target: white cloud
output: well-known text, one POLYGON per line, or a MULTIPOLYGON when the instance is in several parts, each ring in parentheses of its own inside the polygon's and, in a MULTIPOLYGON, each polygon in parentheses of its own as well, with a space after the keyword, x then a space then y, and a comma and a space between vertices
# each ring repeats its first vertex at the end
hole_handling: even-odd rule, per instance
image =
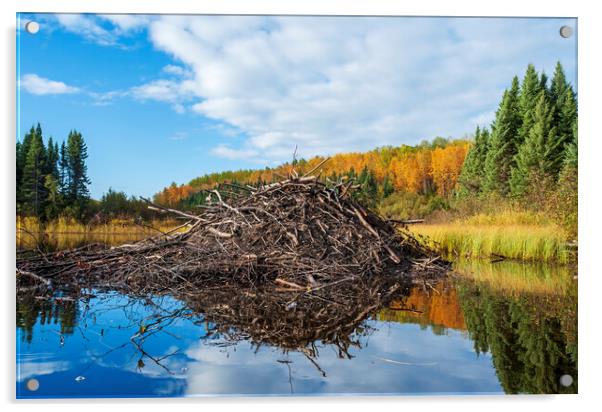
POLYGON ((116 44, 117 36, 115 33, 102 27, 94 17, 90 15, 74 14, 56 14, 55 16, 59 24, 66 30, 80 35, 89 40, 102 45, 112 45, 116 44))
POLYGON ((231 160, 248 160, 258 155, 258 151, 249 149, 233 149, 225 145, 221 144, 212 149, 211 153, 219 157, 231 160))
POLYGON ((108 14, 104 15, 84 14, 55 14, 56 21, 65 30, 80 35, 88 40, 103 46, 121 46, 118 41, 121 36, 140 30, 147 26, 152 19, 150 16, 129 14, 108 14))
POLYGON ((146 26, 150 20, 150 17, 145 15, 127 14, 108 14, 106 15, 98 15, 102 18, 111 22, 111 23, 119 28, 121 32, 126 32, 134 30, 138 30, 146 26))
POLYGON ((130 89, 130 93, 136 98, 140 100, 153 100, 171 103, 176 103, 189 98, 193 95, 194 85, 192 81, 176 81, 160 79, 130 89))
POLYGON ((163 67, 162 71, 168 74, 171 74, 177 76, 185 76, 189 74, 183 67, 175 65, 170 64, 163 67))
POLYGON ((111 92, 101 99, 103 104, 116 96, 131 96, 141 101, 152 100, 168 103, 178 114, 191 111, 211 119, 244 137, 243 150, 221 145, 215 148, 214 154, 234 160, 250 156, 270 162, 289 159, 296 145, 302 157, 344 151, 366 150, 379 145, 413 143, 437 136, 462 136, 491 119, 503 90, 515 74, 521 75, 529 62, 551 74, 556 60, 561 60, 569 73, 575 73, 574 44, 556 34, 559 25, 574 22, 566 19, 487 19, 310 17, 212 16, 58 15, 57 19, 64 27, 100 44, 116 44, 119 35, 145 28, 155 49, 167 53, 175 61, 161 69, 164 77, 122 92, 111 92))
POLYGON ((349 150, 365 150, 378 145, 410 143, 437 136, 461 136, 475 128, 474 121, 483 122, 496 106, 502 89, 507 86, 513 75, 522 73, 530 61, 550 73, 556 60, 572 52, 556 33, 558 21, 478 19, 348 18, 206 16, 165 16, 149 23, 149 36, 155 47, 171 55, 192 72, 192 79, 185 80, 187 87, 179 88, 173 80, 160 94, 166 102, 181 102, 192 95, 198 101, 190 106, 193 111, 242 131, 248 136, 242 150, 234 150, 222 145, 214 149, 214 154, 231 158, 259 156, 271 159, 288 159, 296 144, 303 156, 349 150))
POLYGON ((80 91, 77 87, 69 86, 63 82, 50 80, 39 76, 35 74, 26 74, 21 77, 19 84, 21 87, 31 94, 40 95, 65 94, 76 93, 80 91))

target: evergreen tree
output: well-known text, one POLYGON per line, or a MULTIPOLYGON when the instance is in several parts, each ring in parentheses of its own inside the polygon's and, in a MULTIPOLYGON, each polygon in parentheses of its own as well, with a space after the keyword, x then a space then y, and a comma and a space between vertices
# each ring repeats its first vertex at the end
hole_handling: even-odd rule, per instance
POLYGON ((483 174, 487 155, 489 147, 489 133, 487 129, 482 130, 478 126, 475 132, 474 143, 467 154, 459 178, 460 190, 460 194, 477 193, 481 192, 483 181, 483 174))
POLYGON ((559 177, 556 198, 556 202, 553 202, 556 208, 555 212, 557 219, 561 224, 571 239, 577 239, 578 233, 578 146, 577 123, 575 120, 573 130, 573 139, 567 146, 565 154, 564 165, 559 177))
POLYGON ((30 143, 23 171, 21 190, 22 210, 26 213, 38 216, 42 214, 46 199, 45 178, 45 169, 47 165, 46 154, 42 138, 41 131, 38 127, 33 136, 30 143))
POLYGON ((560 108, 563 106, 562 102, 566 92, 569 86, 567 82, 563 67, 560 62, 557 62, 554 74, 551 82, 550 91, 550 96, 556 107, 557 112, 560 112, 560 108))
POLYGON ((563 143, 558 140, 556 128, 553 124, 554 110, 545 92, 541 90, 537 105, 533 112, 534 123, 525 141, 520 147, 516 157, 516 166, 512 171, 510 182, 511 189, 513 196, 523 196, 528 190, 530 185, 552 175, 559 170, 564 158, 558 155, 558 147, 563 143))
POLYGON ((394 192, 394 188, 390 178, 388 174, 384 177, 382 186, 383 198, 387 198, 388 197, 394 192))
POLYGON ((59 171, 58 167, 59 157, 59 153, 58 144, 53 141, 51 136, 48 141, 47 150, 47 163, 45 173, 52 175, 58 182, 59 176, 59 171))
POLYGON ((485 161, 483 188, 485 193, 497 192, 505 196, 509 191, 509 181, 511 170, 514 165, 514 158, 518 150, 520 141, 519 134, 521 123, 519 96, 519 82, 517 77, 514 76, 510 90, 505 91, 494 121, 488 147, 487 155, 485 161))
POLYGON ((66 196, 69 185, 69 163, 68 154, 66 148, 65 142, 63 141, 60 148, 59 161, 59 189, 62 195, 66 196))
POLYGON ((85 161, 88 156, 87 151, 87 147, 81 134, 73 129, 68 136, 66 150, 68 170, 67 171, 68 181, 66 193, 68 202, 77 207, 82 206, 89 198, 89 192, 88 187, 90 181, 87 175, 87 167, 85 161))
POLYGON ((550 95, 554 110, 554 122, 557 128, 558 138, 561 143, 555 156, 563 156, 564 150, 572 143, 575 138, 573 131, 573 127, 577 118, 577 107, 576 96, 570 84, 567 82, 562 65, 558 61, 554 74, 550 91, 550 95))
POLYGON ((104 194, 101 199, 101 210, 107 215, 111 217, 119 216, 121 214, 127 213, 129 206, 129 202, 127 196, 124 192, 119 192, 115 191, 111 188, 109 188, 108 192, 104 194))
POLYGON ((23 166, 24 162, 22 160, 22 143, 18 141, 16 143, 16 152, 15 150, 16 156, 16 196, 17 212, 20 208, 20 195, 22 178, 23 166))
POLYGON ((576 120, 573 124, 573 138, 571 142, 567 146, 565 154, 564 165, 565 168, 569 168, 578 169, 578 147, 577 124, 576 120))
POLYGON ((44 187, 46 195, 45 217, 49 220, 55 218, 59 215, 61 204, 61 198, 59 188, 58 180, 54 174, 47 174, 44 178, 44 187))
POLYGON ((545 91, 548 95, 550 92, 550 91, 547 84, 548 82, 548 77, 543 70, 540 77, 539 88, 540 86, 540 92, 541 90, 545 91))
POLYGON ((520 146, 526 139, 535 122, 534 117, 534 112, 538 99, 539 95, 542 90, 542 83, 533 65, 529 63, 523 81, 521 85, 519 101, 519 113, 522 120, 522 123, 519 130, 519 137, 518 142, 520 146))
POLYGON ((22 142, 17 142, 16 165, 16 188, 17 206, 20 210, 23 202, 23 190, 22 186, 23 180, 23 176, 27 155, 32 141, 35 134, 35 128, 32 126, 29 132, 25 134, 22 142))

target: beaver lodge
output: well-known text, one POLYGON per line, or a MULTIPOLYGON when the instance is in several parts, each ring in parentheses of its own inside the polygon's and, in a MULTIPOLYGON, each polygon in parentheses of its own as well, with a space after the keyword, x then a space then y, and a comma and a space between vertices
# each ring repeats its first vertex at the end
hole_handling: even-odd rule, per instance
POLYGON ((256 188, 248 186, 228 185, 232 192, 225 198, 226 190, 208 192, 211 201, 195 215, 154 205, 148 206, 166 213, 173 213, 186 220, 180 229, 132 244, 109 248, 97 244, 77 249, 17 258, 17 282, 20 289, 58 288, 75 290, 83 288, 108 289, 134 294, 168 294, 179 298, 214 324, 223 333, 227 331, 287 348, 305 347, 317 339, 341 343, 341 336, 348 337, 359 323, 388 300, 394 292, 417 282, 427 288, 432 280, 440 278, 448 269, 448 264, 418 242, 400 222, 389 222, 352 199, 353 181, 323 182, 316 176, 299 176, 293 171, 286 180, 256 188))

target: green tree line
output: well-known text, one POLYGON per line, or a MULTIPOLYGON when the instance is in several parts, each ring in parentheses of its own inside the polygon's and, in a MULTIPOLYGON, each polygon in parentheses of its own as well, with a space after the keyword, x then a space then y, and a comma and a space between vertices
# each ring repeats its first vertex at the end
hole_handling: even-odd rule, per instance
POLYGON ((509 394, 577 393, 577 374, 578 355, 576 326, 576 289, 572 289, 566 296, 556 297, 527 293, 511 296, 495 291, 484 283, 472 283, 468 281, 458 284, 458 290, 462 309, 469 334, 477 353, 490 353, 496 373, 505 392, 509 394), (563 387, 560 383, 560 377, 566 374, 571 375, 575 382, 569 387, 563 387))
POLYGON ((65 214, 80 218, 85 211, 90 199, 88 187, 90 183, 87 172, 86 160, 88 156, 87 147, 82 134, 74 130, 70 131, 66 140, 60 144, 49 137, 45 144, 41 127, 39 123, 36 127, 31 127, 22 140, 16 142, 16 197, 17 213, 26 216, 35 216, 42 220, 49 220, 55 218, 60 214, 65 214))
POLYGON ((543 71, 540 75, 533 65, 529 64, 521 83, 516 75, 512 80, 511 85, 504 93, 490 130, 477 127, 473 144, 465 160, 459 181, 459 195, 486 195, 494 193, 503 197, 522 198, 548 191, 555 185, 566 181, 568 176, 576 175, 577 163, 577 105, 576 94, 566 77, 562 66, 558 61, 551 82, 543 71))

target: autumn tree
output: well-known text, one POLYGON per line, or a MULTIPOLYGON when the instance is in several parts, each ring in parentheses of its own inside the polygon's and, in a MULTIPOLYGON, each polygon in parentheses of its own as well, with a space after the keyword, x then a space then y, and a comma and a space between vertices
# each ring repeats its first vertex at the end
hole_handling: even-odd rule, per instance
POLYGON ((438 195, 445 197, 449 196, 455 189, 466 155, 467 149, 467 145, 449 145, 444 148, 437 147, 432 151, 431 172, 432 179, 438 195))

